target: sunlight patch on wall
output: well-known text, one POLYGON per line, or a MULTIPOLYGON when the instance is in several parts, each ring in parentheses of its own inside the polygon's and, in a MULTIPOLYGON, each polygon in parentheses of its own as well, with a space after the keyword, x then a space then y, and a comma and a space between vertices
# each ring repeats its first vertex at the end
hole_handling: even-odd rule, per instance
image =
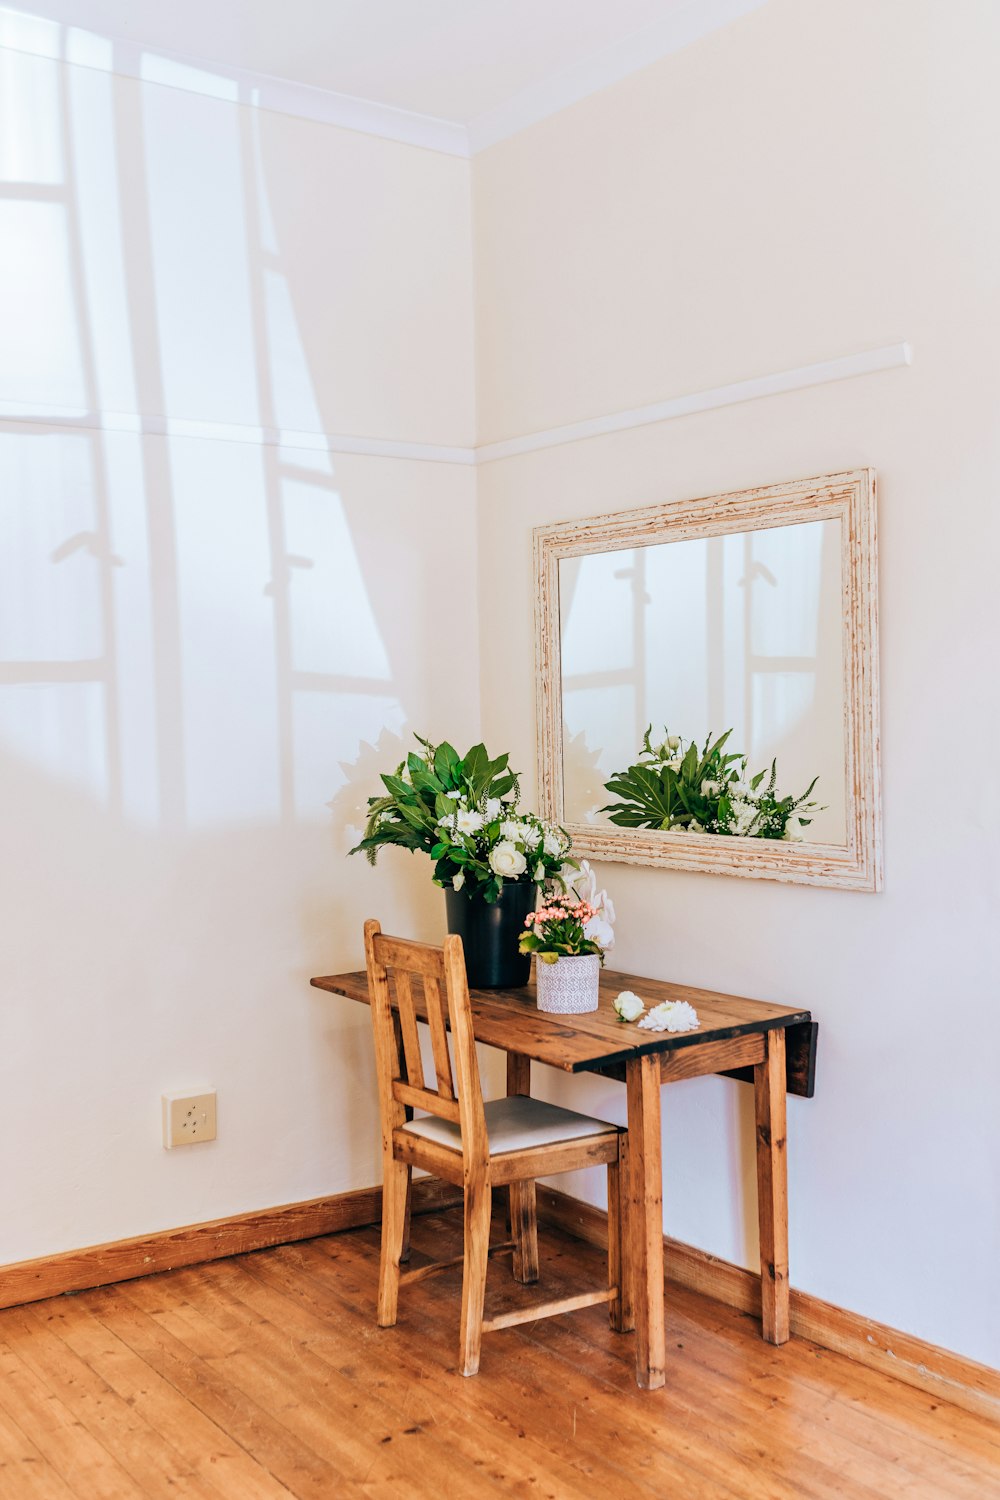
POLYGON ((59 65, 43 59, 3 49, 0 53, 0 181, 55 185, 63 180, 64 169, 59 110, 59 65))
POLYGON ((64 207, 55 203, 0 199, 0 397, 23 402, 25 394, 69 408, 87 404, 81 359, 64 207))

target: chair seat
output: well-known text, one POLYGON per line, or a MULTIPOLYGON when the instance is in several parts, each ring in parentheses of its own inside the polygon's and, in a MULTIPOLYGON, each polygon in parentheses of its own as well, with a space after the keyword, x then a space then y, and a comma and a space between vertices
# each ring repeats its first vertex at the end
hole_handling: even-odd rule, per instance
MULTIPOLYGON (((573 1140, 618 1133, 622 1127, 568 1110, 541 1100, 524 1096, 514 1096, 486 1102, 483 1106, 491 1156, 573 1140)), ((400 1129, 404 1131, 461 1152, 462 1147, 460 1126, 434 1116, 419 1117, 400 1129)))

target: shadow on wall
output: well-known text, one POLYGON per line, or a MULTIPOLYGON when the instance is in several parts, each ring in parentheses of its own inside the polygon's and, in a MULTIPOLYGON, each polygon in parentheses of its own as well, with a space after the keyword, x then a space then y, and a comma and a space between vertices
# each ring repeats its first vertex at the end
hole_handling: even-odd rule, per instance
MULTIPOLYGON (((342 858, 361 831, 358 809, 410 721, 404 681, 425 713, 421 634, 393 572, 412 539, 387 536, 396 490, 344 489, 328 450, 282 442, 281 433, 337 430, 336 413, 320 410, 270 199, 257 109, 237 109, 228 79, 196 96, 113 76, 114 46, 97 39, 87 67, 61 68, 71 33, 51 23, 52 59, 17 51, 19 16, 0 13, 0 789, 5 833, 4 970, 8 978, 11 1067, 25 1069, 49 1038, 42 1087, 53 1106, 6 1178, 16 1199, 38 1201, 38 1238, 27 1228, 1 1260, 145 1229, 171 1213, 137 1173, 126 1223, 116 1165, 159 1140, 148 1110, 161 1089, 190 1084, 191 1060, 230 1079, 228 1136, 259 1169, 242 1200, 281 1201, 287 1194, 278 1164, 313 1155, 316 1124, 339 1149, 337 1169, 350 1180, 370 1181, 377 1136, 357 1142, 352 1123, 371 1114, 368 1017, 320 1003, 306 978, 358 958, 362 918, 382 912, 419 934, 440 928, 439 895, 398 860, 375 872, 342 858), (314 1133, 303 1146, 291 1128, 279 1142, 259 1119, 257 1091, 283 1066, 314 1133), (84 1058, 108 1104, 90 1136, 72 1127, 84 1058)), ((407 558, 412 591, 422 587, 419 559, 407 558)))
MULTIPOLYGON (((0 368, 0 742, 20 758, 90 792, 110 818, 168 830, 317 818, 337 787, 335 765, 349 766, 363 739, 405 727, 407 714, 392 657, 393 601, 387 586, 374 598, 363 571, 365 499, 344 497, 328 451, 281 446, 282 427, 321 432, 337 424, 319 411, 268 198, 257 111, 136 84, 95 68, 63 68, 47 58, 0 50, 5 124, 0 140, 0 299, 5 331, 0 368), (219 330, 232 339, 232 390, 199 389, 198 363, 217 375, 219 330), (183 435, 185 407, 231 418, 223 441, 183 435), (215 128, 195 140, 173 139, 178 122, 195 134, 205 110, 215 128), (211 301, 217 316, 193 328, 189 304, 211 301), (171 414, 152 422, 113 413, 171 414)), ((17 23, 48 26, 66 53, 68 30, 8 12, 0 38, 17 44, 17 23)), ((235 100, 234 84, 219 78, 219 97, 235 100)))

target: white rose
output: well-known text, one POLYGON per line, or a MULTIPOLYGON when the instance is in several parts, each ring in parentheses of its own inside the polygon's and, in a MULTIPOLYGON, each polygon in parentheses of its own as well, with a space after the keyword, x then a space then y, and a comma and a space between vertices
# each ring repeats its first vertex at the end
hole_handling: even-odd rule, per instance
POLYGON ((805 841, 806 836, 799 818, 793 815, 788 819, 782 836, 783 840, 796 842, 805 841))
POLYGON ((485 806, 485 813, 487 821, 493 821, 497 819, 501 816, 502 808, 502 803, 500 799, 495 797, 487 799, 485 806))
POLYGON ((515 879, 524 873, 527 867, 525 856, 510 841, 502 841, 495 845, 489 856, 490 865, 494 872, 502 877, 515 879))
POLYGON ((464 835, 473 834, 483 827, 484 819, 481 813, 468 809, 460 809, 457 814, 456 825, 458 832, 464 835))
POLYGON ((455 891, 460 891, 464 885, 466 877, 464 871, 460 871, 454 876, 452 884, 455 891))
POLYGON ((611 923, 599 914, 586 923, 583 930, 585 937, 595 942, 605 951, 609 951, 614 945, 614 931, 611 923))
POLYGON ((645 1004, 638 995, 630 991, 624 991, 619 994, 613 1002, 613 1006, 620 1019, 625 1022, 635 1021, 645 1010, 645 1004))

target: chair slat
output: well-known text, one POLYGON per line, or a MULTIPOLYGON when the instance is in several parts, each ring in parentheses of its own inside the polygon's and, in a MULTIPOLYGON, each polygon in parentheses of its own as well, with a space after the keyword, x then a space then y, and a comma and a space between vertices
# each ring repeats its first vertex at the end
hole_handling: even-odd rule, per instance
POLYGON ((444 977, 444 963, 442 951, 417 942, 378 935, 374 940, 374 951, 377 962, 388 968, 440 979, 444 977))
POLYGON ((444 1099, 455 1099, 455 1094, 445 1024, 445 1018, 440 985, 435 977, 424 976, 424 988, 428 1020, 431 1036, 432 1048, 439 1091, 444 1099))
POLYGON ((392 1089, 394 1098, 399 1102, 412 1107, 426 1110, 438 1117, 456 1124, 460 1123, 460 1110, 457 1101, 444 1099, 437 1093, 422 1087, 415 1087, 402 1082, 395 1082, 392 1089))
POLYGON ((412 991, 411 976, 406 970, 397 970, 395 977, 395 987, 406 1068, 407 1081, 416 1088, 423 1089, 425 1081, 412 991))

